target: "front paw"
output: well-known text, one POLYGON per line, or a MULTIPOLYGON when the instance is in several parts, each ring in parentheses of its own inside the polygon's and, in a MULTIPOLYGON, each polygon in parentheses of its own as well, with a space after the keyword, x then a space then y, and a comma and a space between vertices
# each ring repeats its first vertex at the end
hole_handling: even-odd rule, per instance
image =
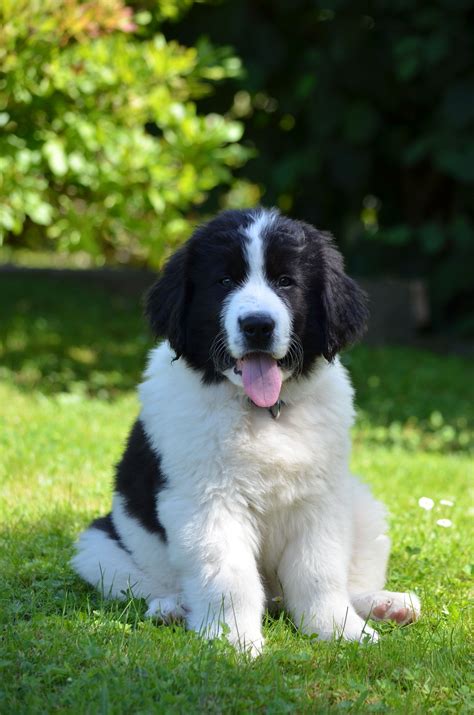
POLYGON ((166 624, 170 624, 175 622, 179 622, 185 619, 186 615, 186 609, 182 603, 179 594, 174 594, 170 596, 161 598, 155 598, 149 601, 148 608, 144 616, 166 624))
POLYGON ((226 619, 214 617, 210 618, 206 613, 206 616, 195 613, 189 613, 187 619, 187 625, 188 629, 196 631, 202 637, 208 640, 212 640, 224 637, 240 652, 249 654, 252 657, 256 657, 262 653, 264 643, 264 639, 260 630, 256 625, 246 628, 244 624, 244 619, 236 621, 235 614, 226 619))
POLYGON ((253 635, 243 633, 236 637, 232 634, 227 635, 229 642, 239 651, 247 654, 252 658, 256 658, 262 654, 265 642, 264 638, 260 633, 253 635))
POLYGON ((351 641, 357 641, 361 643, 374 644, 379 640, 379 635, 377 631, 372 628, 364 621, 356 615, 356 616, 336 624, 334 628, 334 635, 336 638, 340 638, 351 641))
MULTIPOLYGON (((313 619, 312 624, 313 628, 312 631, 317 637, 320 640, 342 639, 352 641, 358 641, 362 643, 374 643, 378 641, 379 636, 377 632, 366 623, 363 619, 358 616, 349 604, 327 612, 323 615, 324 611, 320 610, 317 618, 313 619)), ((308 633, 310 628, 306 627, 302 629, 308 633)))

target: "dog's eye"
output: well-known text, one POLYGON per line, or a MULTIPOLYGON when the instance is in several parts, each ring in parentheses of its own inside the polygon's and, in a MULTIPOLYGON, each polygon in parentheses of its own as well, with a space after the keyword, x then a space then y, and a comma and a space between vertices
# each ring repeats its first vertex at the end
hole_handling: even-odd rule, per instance
POLYGON ((288 287, 292 285, 293 284, 293 280, 288 276, 283 275, 279 277, 277 281, 277 285, 280 287, 288 287))
POLYGON ((229 288, 233 286, 234 285, 234 281, 229 276, 225 276, 219 281, 221 285, 227 288, 229 288))

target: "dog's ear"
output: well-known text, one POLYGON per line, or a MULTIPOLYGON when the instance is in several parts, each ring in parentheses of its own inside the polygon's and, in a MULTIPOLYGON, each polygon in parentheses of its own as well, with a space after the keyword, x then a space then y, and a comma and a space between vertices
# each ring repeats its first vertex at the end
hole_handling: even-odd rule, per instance
POLYGON ((145 312, 155 337, 166 337, 178 358, 183 353, 185 345, 185 313, 187 290, 187 247, 183 246, 171 256, 155 284, 150 288, 145 297, 145 312))
POLYGON ((360 339, 366 330, 369 315, 368 306, 368 297, 358 284, 345 274, 343 257, 334 244, 331 234, 319 233, 322 264, 322 304, 324 319, 325 344, 323 354, 328 361, 332 361, 341 350, 360 339))

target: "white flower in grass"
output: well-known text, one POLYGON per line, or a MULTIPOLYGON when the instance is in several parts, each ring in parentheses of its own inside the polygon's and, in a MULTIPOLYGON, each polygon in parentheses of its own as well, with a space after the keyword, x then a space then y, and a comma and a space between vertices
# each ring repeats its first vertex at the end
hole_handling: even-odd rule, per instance
POLYGON ((418 501, 419 506, 424 509, 424 510, 429 511, 434 508, 434 502, 431 498, 425 497, 421 497, 418 501))
POLYGON ((444 506, 448 506, 451 507, 455 504, 452 501, 444 499, 442 499, 441 501, 440 499, 440 504, 444 506))
POLYGON ((449 519, 438 519, 436 523, 437 525, 442 527, 444 528, 448 528, 452 526, 452 521, 449 519))

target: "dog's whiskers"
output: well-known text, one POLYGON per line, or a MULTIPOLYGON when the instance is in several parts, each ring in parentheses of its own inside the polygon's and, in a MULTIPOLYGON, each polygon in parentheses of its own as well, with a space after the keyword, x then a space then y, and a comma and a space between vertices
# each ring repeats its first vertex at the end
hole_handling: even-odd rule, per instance
POLYGON ((228 369, 234 364, 234 360, 228 351, 226 336, 222 331, 217 335, 212 344, 210 350, 210 358, 212 361, 217 372, 223 372, 228 369))
MULTIPOLYGON (((211 345, 209 354, 209 358, 212 362, 216 371, 221 373, 233 367, 236 362, 228 350, 226 335, 222 330, 217 335, 211 345)), ((287 353, 283 359, 279 360, 279 364, 282 368, 291 372, 292 376, 297 377, 301 374, 303 367, 303 348, 300 339, 294 334, 291 339, 287 353)))
POLYGON ((290 371, 294 377, 298 377, 301 374, 303 366, 303 355, 304 357, 303 348, 300 339, 295 335, 293 335, 289 346, 288 352, 280 362, 280 366, 285 369, 290 371))

